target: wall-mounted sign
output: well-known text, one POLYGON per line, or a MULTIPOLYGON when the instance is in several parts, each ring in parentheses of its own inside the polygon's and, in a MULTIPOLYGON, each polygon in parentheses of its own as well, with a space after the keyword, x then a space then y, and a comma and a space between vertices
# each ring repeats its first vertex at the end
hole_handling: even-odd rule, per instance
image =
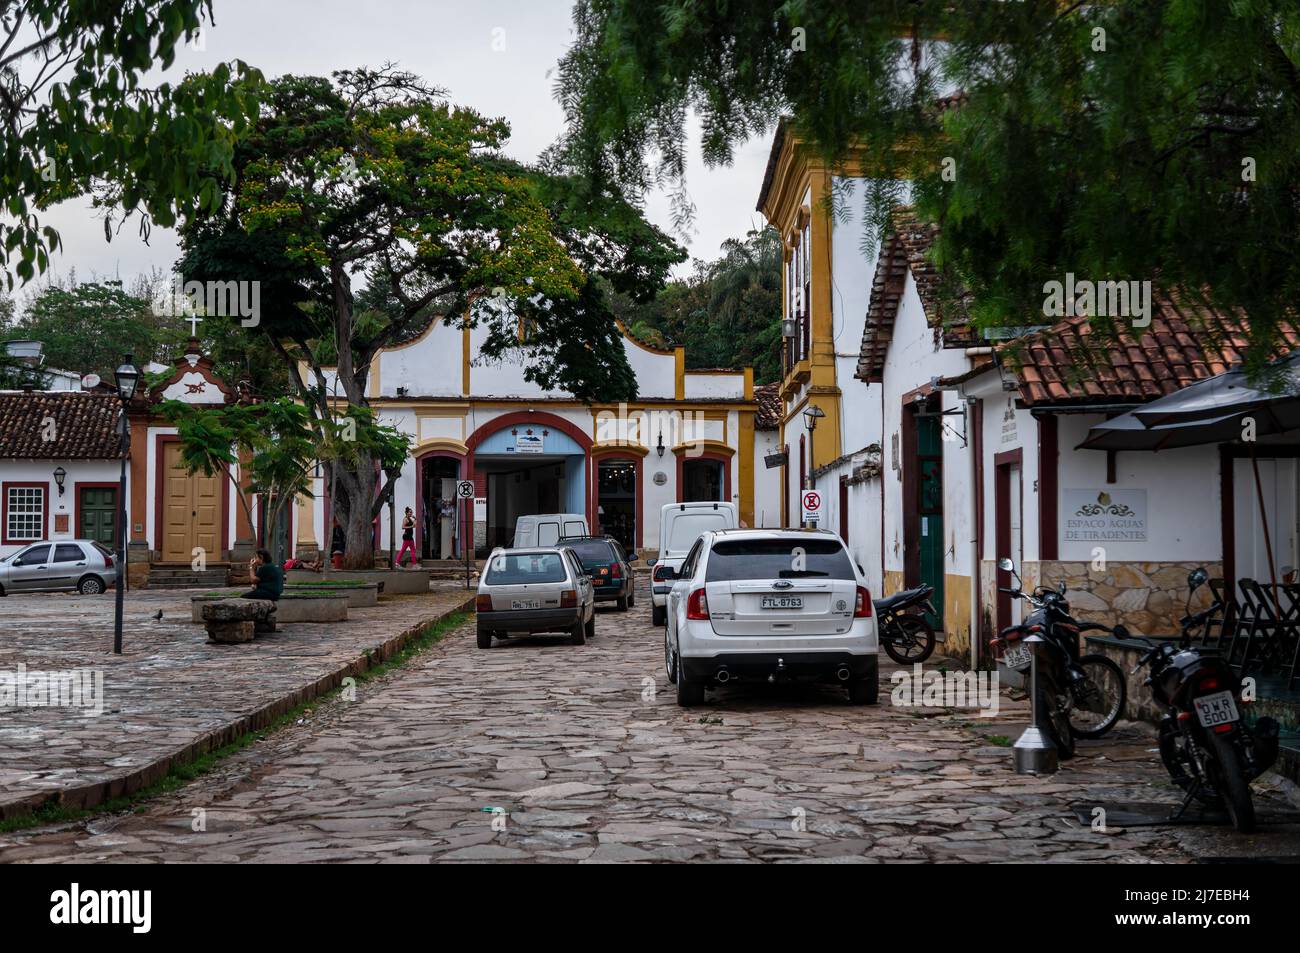
POLYGON ((544 440, 541 435, 526 433, 519 433, 515 435, 515 446, 514 451, 523 454, 542 454, 544 451, 544 440))
POLYGON ((1001 441, 1002 445, 1018 443, 1018 437, 1016 412, 1013 399, 1007 398, 1007 405, 1002 418, 1001 433, 1001 441))
POLYGON ((822 499, 819 491, 809 490, 804 490, 801 495, 802 505, 802 522, 814 526, 819 526, 822 515, 822 499))
POLYGON ((1146 542, 1148 537, 1147 490, 1094 489, 1065 489, 1062 494, 1062 525, 1064 541, 1095 542, 1146 542))
POLYGON ((765 467, 769 469, 774 468, 778 468, 786 466, 788 459, 787 454, 780 451, 770 453, 764 456, 765 467))
POLYGON ((667 483, 667 474, 663 471, 657 471, 653 477, 654 484, 661 487, 667 483))

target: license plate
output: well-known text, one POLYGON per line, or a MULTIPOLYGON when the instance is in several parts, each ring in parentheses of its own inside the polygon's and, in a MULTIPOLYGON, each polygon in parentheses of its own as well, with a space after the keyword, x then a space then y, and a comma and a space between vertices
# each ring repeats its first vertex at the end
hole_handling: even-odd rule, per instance
POLYGON ((1029 667, 1032 659, 1032 653, 1028 646, 1018 644, 1007 648, 1002 657, 1002 662, 1005 667, 1015 670, 1029 667))
POLYGON ((802 597, 794 596, 763 596, 761 599, 761 608, 766 609, 799 609, 803 607, 802 597))
POLYGON ((1194 702, 1200 724, 1205 727, 1213 727, 1238 721, 1239 717, 1234 698, 1230 690, 1196 698, 1194 702))
POLYGON ((543 606, 540 600, 517 600, 512 600, 512 609, 518 610, 539 609, 543 606))

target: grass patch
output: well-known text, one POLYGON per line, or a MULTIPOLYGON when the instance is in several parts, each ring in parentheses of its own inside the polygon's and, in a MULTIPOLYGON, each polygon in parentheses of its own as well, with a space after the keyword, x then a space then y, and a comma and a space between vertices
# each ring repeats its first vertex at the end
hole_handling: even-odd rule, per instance
POLYGON ((322 580, 310 580, 306 581, 289 581, 285 583, 286 588, 312 587, 333 588, 357 588, 376 584, 358 580, 342 580, 338 581, 322 580))
MULTIPOLYGON (((340 687, 295 707, 279 716, 264 728, 241 735, 222 747, 210 751, 186 763, 174 766, 164 778, 155 784, 130 794, 109 800, 89 809, 75 809, 64 807, 52 798, 27 815, 0 820, 0 833, 10 833, 40 826, 73 822, 97 815, 130 811, 141 814, 146 808, 146 802, 161 795, 171 793, 210 772, 225 759, 290 724, 315 707, 332 700, 344 690, 340 687)), ((389 659, 373 666, 356 676, 357 683, 370 681, 401 666, 439 642, 450 631, 471 617, 471 612, 456 612, 441 619, 429 626, 389 659)))
POLYGON ((992 735, 986 736, 986 740, 992 745, 1000 747, 1011 747, 1013 743, 1009 737, 1000 735, 992 735))

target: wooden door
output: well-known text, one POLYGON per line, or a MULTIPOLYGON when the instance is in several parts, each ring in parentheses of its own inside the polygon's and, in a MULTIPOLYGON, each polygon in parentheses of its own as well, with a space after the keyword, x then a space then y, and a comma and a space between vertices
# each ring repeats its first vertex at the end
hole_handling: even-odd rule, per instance
POLYGON ((117 502, 117 487, 80 487, 79 534, 81 538, 93 540, 112 550, 117 549, 116 528, 117 502))
POLYGON ((162 558, 163 562, 190 562, 194 557, 194 548, 203 548, 208 562, 221 559, 219 526, 221 496, 219 475, 188 474, 182 462, 179 443, 164 444, 164 485, 162 558))

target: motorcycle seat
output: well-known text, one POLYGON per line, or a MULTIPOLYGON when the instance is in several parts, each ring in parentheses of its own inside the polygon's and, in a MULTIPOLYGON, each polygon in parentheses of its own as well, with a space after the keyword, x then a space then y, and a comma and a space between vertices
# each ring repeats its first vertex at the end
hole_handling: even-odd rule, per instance
POLYGON ((874 600, 874 605, 877 611, 886 611, 918 601, 923 598, 922 594, 927 587, 922 586, 911 589, 904 590, 879 600, 874 600))

